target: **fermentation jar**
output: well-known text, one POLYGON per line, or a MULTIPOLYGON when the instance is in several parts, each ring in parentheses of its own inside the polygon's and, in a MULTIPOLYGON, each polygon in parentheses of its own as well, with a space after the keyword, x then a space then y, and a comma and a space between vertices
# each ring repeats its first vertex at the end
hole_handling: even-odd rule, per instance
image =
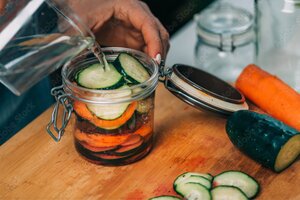
MULTIPOLYGON (((71 61, 64 65, 62 72, 63 84, 60 88, 55 88, 52 92, 59 102, 65 106, 70 108, 69 113, 65 111, 64 115, 65 119, 69 118, 73 109, 76 119, 74 133, 74 141, 76 150, 82 157, 91 162, 103 165, 122 165, 134 162, 144 157, 150 152, 153 142, 154 99, 156 89, 158 81, 158 67, 154 60, 139 51, 123 48, 108 48, 103 50, 108 62, 114 61, 120 52, 125 52, 131 54, 139 60, 147 69, 151 77, 145 82, 140 84, 113 90, 99 90, 87 89, 79 86, 75 83, 75 79, 77 72, 99 61, 89 52, 76 57, 71 61), (115 119, 104 119, 91 112, 92 109, 97 111, 97 113, 103 113, 107 115, 120 115, 115 119)), ((49 132, 55 140, 59 140, 63 131, 63 129, 58 136, 53 135, 49 130, 49 132)), ((56 119, 52 119, 52 122, 48 125, 53 125, 56 119)))
POLYGON ((227 116, 239 110, 244 110, 249 108, 243 95, 229 84, 202 70, 189 66, 181 64, 176 64, 171 67, 164 67, 163 60, 159 67, 155 61, 145 54, 136 50, 114 47, 102 49, 109 63, 114 61, 119 54, 125 52, 137 58, 145 67, 151 76, 144 82, 137 85, 126 86, 113 90, 102 90, 88 89, 81 87, 75 83, 78 79, 78 72, 91 65, 98 62, 92 53, 84 53, 64 65, 62 72, 63 85, 52 89, 52 95, 55 96, 57 102, 54 107, 51 120, 47 127, 47 131, 54 140, 58 142, 61 138, 67 125, 72 113, 75 113, 74 141, 77 152, 84 158, 89 161, 97 164, 114 166, 128 164, 136 161, 147 155, 150 151, 153 145, 154 100, 155 90, 160 80, 170 92, 183 101, 192 106, 198 109, 216 113, 223 116, 227 116), (62 120, 58 121, 59 110, 59 106, 63 106, 62 120), (110 120, 110 115, 114 116, 110 120))

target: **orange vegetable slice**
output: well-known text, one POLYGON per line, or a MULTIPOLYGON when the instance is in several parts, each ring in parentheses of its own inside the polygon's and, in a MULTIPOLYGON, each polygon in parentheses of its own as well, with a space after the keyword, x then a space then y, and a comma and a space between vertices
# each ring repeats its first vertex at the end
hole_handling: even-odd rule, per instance
POLYGON ((131 118, 134 113, 137 106, 137 102, 133 102, 129 105, 127 109, 119 118, 112 120, 105 120, 98 117, 91 113, 86 104, 80 101, 74 101, 74 102, 73 106, 76 113, 81 117, 89 121, 93 124, 101 128, 108 129, 110 130, 118 128, 123 125, 131 118))
POLYGON ((75 138, 79 140, 79 141, 86 142, 88 145, 96 147, 110 147, 119 145, 123 143, 127 140, 130 135, 131 134, 119 135, 112 135, 94 134, 88 134, 81 131, 77 129, 74 134, 75 138))

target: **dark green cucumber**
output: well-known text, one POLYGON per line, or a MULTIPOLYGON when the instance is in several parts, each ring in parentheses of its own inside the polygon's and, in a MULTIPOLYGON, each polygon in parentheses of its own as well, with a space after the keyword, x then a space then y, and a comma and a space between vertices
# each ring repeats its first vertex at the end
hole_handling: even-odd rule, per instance
MULTIPOLYGON (((233 144, 239 148, 243 152, 250 157, 264 166, 272 169, 276 172, 279 172, 285 169, 289 166, 296 160, 300 153, 300 133, 296 130, 269 116, 249 111, 238 111, 229 117, 226 126, 226 130, 229 137, 233 144)), ((299 118, 294 120, 300 120, 299 118)))
POLYGON ((75 79, 78 85, 90 89, 106 90, 120 88, 125 82, 122 75, 118 72, 112 64, 107 65, 110 67, 105 68, 99 64, 94 64, 90 66, 81 70, 76 74, 75 79))
POLYGON ((148 72, 141 62, 139 61, 134 57, 129 54, 125 53, 120 53, 116 59, 113 64, 119 72, 119 73, 123 74, 123 75, 128 82, 134 84, 138 84, 147 81, 150 77, 150 76, 148 72))
POLYGON ((231 170, 232 171, 226 171, 221 173, 214 177, 213 182, 213 186, 233 186, 239 188, 248 198, 252 198, 256 196, 259 192, 260 188, 259 184, 254 178, 247 174, 243 172, 239 171, 235 171, 231 170))
POLYGON ((242 192, 239 188, 231 186, 218 186, 211 190, 212 198, 214 200, 248 200, 247 196, 242 192))

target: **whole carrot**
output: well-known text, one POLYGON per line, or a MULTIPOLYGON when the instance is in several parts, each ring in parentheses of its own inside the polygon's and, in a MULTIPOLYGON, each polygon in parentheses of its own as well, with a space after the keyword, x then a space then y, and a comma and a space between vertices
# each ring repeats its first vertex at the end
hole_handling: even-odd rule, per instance
POLYGON ((251 64, 245 68, 238 78, 236 83, 236 87, 249 99, 258 106, 272 116, 295 128, 300 131, 300 94, 294 90, 285 83, 276 77, 264 71, 255 65, 251 64))

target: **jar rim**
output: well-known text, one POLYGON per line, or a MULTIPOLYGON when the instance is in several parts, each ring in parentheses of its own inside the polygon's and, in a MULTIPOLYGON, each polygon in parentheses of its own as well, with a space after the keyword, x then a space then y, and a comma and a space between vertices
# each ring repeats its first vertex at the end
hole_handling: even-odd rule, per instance
MULTIPOLYGON (((93 53, 91 51, 87 51, 75 57, 64 65, 61 72, 62 76, 64 89, 66 93, 70 95, 71 97, 81 101, 89 103, 102 104, 114 104, 131 101, 137 99, 143 98, 144 96, 149 94, 155 90, 158 82, 159 69, 158 65, 154 60, 144 53, 140 51, 128 48, 120 47, 109 47, 105 48, 101 48, 104 54, 114 54, 124 52, 135 55, 148 60, 149 64, 153 69, 152 73, 149 79, 142 83, 130 86, 127 88, 105 90, 101 90, 91 89, 85 88, 74 83, 69 79, 67 71, 69 66, 72 65, 72 61, 88 55, 93 53), (134 95, 126 96, 119 95, 129 90, 133 91, 139 88, 143 88, 134 95), (87 95, 87 96, 76 95, 77 93, 73 91, 80 91, 86 93, 93 95, 91 96, 87 95), (116 94, 116 98, 111 98, 110 93, 111 94, 116 94), (110 98, 107 98, 108 95, 110 98)), ((82 62, 84 63, 85 61, 89 61, 92 59, 87 59, 82 62)))

